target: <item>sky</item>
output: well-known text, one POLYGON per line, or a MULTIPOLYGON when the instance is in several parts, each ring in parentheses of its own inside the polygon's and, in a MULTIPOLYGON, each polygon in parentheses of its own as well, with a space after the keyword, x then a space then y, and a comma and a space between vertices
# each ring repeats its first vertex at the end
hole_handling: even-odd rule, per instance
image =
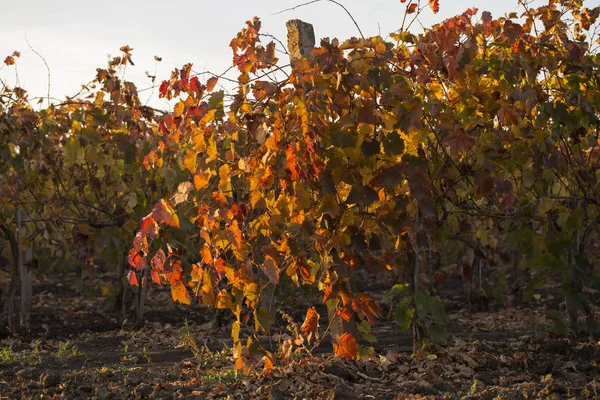
MULTIPOLYGON (((157 83, 169 78, 171 70, 191 62, 194 70, 221 73, 231 65, 232 55, 229 42, 253 15, 260 17, 262 22, 261 33, 270 33, 286 44, 285 22, 290 19, 299 19, 313 24, 317 41, 324 37, 343 39, 359 35, 354 23, 341 7, 329 1, 322 1, 281 13, 285 9, 300 5, 307 0, 211 0, 145 1, 119 0, 90 1, 86 0, 1 0, 3 22, 0 27, 0 61, 15 50, 22 52, 16 67, 0 67, 0 78, 10 86, 18 86, 26 89, 31 97, 47 97, 48 74, 43 60, 35 52, 39 53, 46 61, 50 70, 50 96, 57 99, 76 94, 83 84, 92 81, 97 67, 106 68, 109 57, 120 55, 119 47, 126 45, 132 47, 135 66, 126 68, 125 79, 134 82, 139 90, 152 87, 146 72, 157 76, 157 83), (155 55, 163 58, 160 64, 153 59, 155 55)), ((380 34, 384 37, 400 28, 405 7, 399 0, 338 0, 349 10, 366 37, 380 34)), ((427 27, 472 7, 491 12, 494 18, 520 9, 516 0, 440 0, 440 12, 434 15, 428 8, 418 17, 423 26, 427 27)), ((170 108, 166 100, 158 100, 157 92, 149 89, 139 93, 143 100, 158 108, 170 108)), ((600 4, 600 0, 584 0, 588 7, 600 4)), ((417 32, 422 28, 415 23, 410 31, 417 32)))

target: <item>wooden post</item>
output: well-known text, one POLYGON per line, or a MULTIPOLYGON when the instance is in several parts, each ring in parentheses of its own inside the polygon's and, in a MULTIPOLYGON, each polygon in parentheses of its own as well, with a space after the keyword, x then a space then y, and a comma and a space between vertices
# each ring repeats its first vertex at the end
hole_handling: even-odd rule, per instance
MULTIPOLYGON (((286 25, 288 33, 288 51, 290 55, 290 61, 293 65, 296 60, 304 58, 312 59, 311 53, 315 45, 315 39, 314 30, 312 24, 295 19, 287 22, 286 25)), ((328 309, 328 316, 331 323, 330 333, 334 344, 340 343, 340 338, 344 333, 348 333, 358 340, 358 334, 354 320, 346 321, 336 315, 337 308, 328 309)), ((330 174, 326 173, 322 180, 321 194, 336 193, 335 185, 330 174)), ((339 279, 347 279, 350 275, 348 267, 338 259, 337 267, 336 271, 339 279)), ((308 90, 305 85, 304 91, 308 90)))
POLYGON ((315 39, 314 30, 312 24, 306 23, 297 19, 287 21, 286 25, 288 33, 288 49, 290 56, 290 61, 292 62, 298 59, 310 57, 310 54, 314 48, 315 44, 315 39))
POLYGON ((20 178, 17 185, 16 214, 18 257, 17 264, 19 273, 20 285, 20 302, 19 306, 20 314, 20 327, 28 332, 30 328, 30 314, 31 310, 33 293, 32 292, 32 273, 29 269, 26 263, 32 260, 33 256, 33 252, 31 246, 28 250, 22 251, 20 247, 22 238, 23 220, 22 212, 18 204, 19 198, 20 178))

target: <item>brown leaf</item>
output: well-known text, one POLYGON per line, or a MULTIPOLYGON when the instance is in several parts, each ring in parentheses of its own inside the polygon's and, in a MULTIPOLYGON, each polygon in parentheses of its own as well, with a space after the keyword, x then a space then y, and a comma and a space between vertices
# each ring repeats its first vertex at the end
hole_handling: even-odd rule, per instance
POLYGON ((207 80, 206 86, 206 90, 209 92, 211 92, 214 88, 216 85, 218 81, 218 78, 214 76, 207 80))
POLYGON ((310 307, 307 311, 305 319, 303 324, 300 329, 302 333, 306 336, 309 343, 311 342, 313 338, 318 339, 318 335, 319 321, 320 316, 314 307, 310 307))

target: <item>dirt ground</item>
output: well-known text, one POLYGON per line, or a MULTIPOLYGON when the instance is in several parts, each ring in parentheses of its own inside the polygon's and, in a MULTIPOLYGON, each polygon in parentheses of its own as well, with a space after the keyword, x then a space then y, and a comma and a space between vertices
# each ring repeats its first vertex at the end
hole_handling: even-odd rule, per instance
MULTIPOLYGON (((393 322, 384 320, 374 327, 374 354, 355 362, 332 358, 330 345, 326 343, 310 355, 300 355, 279 362, 271 374, 254 373, 236 376, 233 367, 229 322, 214 324, 214 312, 198 305, 184 306, 172 303, 168 289, 152 288, 148 295, 145 327, 138 329, 121 321, 114 309, 114 295, 109 278, 103 286, 100 278, 77 291, 67 282, 40 282, 34 287, 35 301, 31 334, 18 336, 2 330, 0 336, 0 399, 203 399, 220 398, 243 399, 347 399, 464 398, 472 399, 597 398, 600 391, 600 343, 597 337, 570 337, 556 333, 545 310, 561 305, 556 303, 551 286, 537 294, 534 300, 510 307, 492 303, 486 312, 468 313, 463 294, 458 290, 444 294, 449 321, 449 337, 446 346, 435 347, 431 354, 411 356, 412 347, 410 334, 400 331, 393 322)), ((291 295, 279 306, 302 323, 306 297, 291 295)), ((274 336, 260 338, 263 344, 277 348, 276 331, 274 336)))

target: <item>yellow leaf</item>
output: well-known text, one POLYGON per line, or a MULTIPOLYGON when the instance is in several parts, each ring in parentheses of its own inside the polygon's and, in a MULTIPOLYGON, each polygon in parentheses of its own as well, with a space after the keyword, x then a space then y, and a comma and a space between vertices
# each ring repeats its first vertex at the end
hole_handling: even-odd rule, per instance
POLYGON ((244 296, 250 300, 250 301, 254 302, 257 300, 258 294, 258 287, 256 283, 250 283, 248 284, 247 284, 244 290, 244 296))
POLYGON ((217 150, 216 143, 214 139, 215 138, 211 138, 208 143, 208 145, 206 149, 206 153, 211 161, 217 158, 219 154, 217 150))
POLYGON ((225 289, 223 289, 217 294, 216 299, 216 307, 219 309, 232 309, 234 308, 231 296, 225 289))
POLYGON ((185 286, 182 282, 179 282, 171 286, 171 292, 173 300, 188 305, 191 303, 191 298, 185 286))
POLYGON ((211 177, 209 173, 204 172, 200 171, 201 172, 197 172, 194 176, 194 185, 197 190, 200 190, 204 188, 208 187, 210 178, 211 177))
POLYGON ((175 105, 173 112, 173 116, 176 118, 180 117, 184 111, 185 105, 181 100, 180 102, 175 105))
POLYGON ((185 154, 183 160, 184 167, 190 171, 192 173, 196 172, 196 168, 197 152, 194 150, 187 150, 185 154))

